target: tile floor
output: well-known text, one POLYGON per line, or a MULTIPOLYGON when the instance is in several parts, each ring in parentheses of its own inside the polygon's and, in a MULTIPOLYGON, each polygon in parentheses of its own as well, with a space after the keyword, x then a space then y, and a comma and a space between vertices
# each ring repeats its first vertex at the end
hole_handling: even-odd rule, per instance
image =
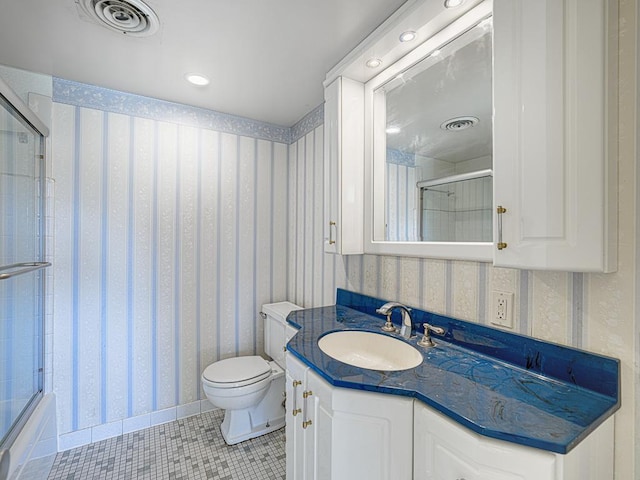
POLYGON ((134 479, 139 480, 202 480, 206 479, 227 480, 264 480, 285 479, 285 458, 284 429, 232 446, 226 445, 219 431, 224 412, 216 410, 99 442, 59 453, 56 457, 48 479, 53 480, 117 479, 122 480, 134 479))

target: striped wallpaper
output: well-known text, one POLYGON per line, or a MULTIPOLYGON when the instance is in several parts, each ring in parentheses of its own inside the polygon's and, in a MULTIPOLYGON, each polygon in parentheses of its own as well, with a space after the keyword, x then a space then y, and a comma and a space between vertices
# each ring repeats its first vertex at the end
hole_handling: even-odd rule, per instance
POLYGON ((53 143, 53 176, 56 182, 55 209, 54 389, 58 400, 59 430, 62 434, 195 401, 204 397, 200 388, 200 371, 218 358, 262 352, 262 325, 258 312, 262 303, 287 299, 288 152, 287 144, 54 102, 53 143))
POLYGON ((200 373, 212 360, 262 351, 262 325, 257 314, 262 303, 286 299, 306 307, 333 304, 337 286, 469 320, 489 324, 492 290, 515 292, 515 331, 580 347, 588 329, 585 319, 590 277, 583 274, 521 271, 495 268, 484 263, 362 255, 346 256, 324 254, 322 243, 323 209, 323 129, 320 108, 292 130, 292 144, 214 130, 205 125, 180 123, 168 114, 138 115, 73 104, 72 96, 54 96, 52 143, 55 187, 54 390, 58 398, 59 432, 63 435, 104 427, 113 435, 123 430, 106 428, 122 421, 205 399, 199 384, 200 373))
POLYGON ((345 257, 324 253, 323 239, 324 213, 323 126, 322 124, 289 146, 289 162, 290 166, 289 179, 289 234, 290 242, 289 253, 291 260, 289 264, 289 300, 301 306, 310 307, 335 304, 336 288, 344 286, 346 281, 345 257))
POLYGON ((418 208, 416 190, 416 183, 420 178, 416 173, 417 167, 393 163, 386 163, 386 186, 387 192, 385 208, 385 217, 387 222, 386 239, 390 241, 418 241, 419 229, 416 217, 418 208))

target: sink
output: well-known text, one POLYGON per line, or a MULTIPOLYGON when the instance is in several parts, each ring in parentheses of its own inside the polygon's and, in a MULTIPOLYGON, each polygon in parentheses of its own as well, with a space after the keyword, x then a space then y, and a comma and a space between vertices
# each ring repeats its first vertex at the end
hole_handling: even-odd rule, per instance
POLYGON ((318 346, 327 355, 344 363, 354 366, 368 369, 386 371, 399 371, 413 368, 422 363, 423 357, 421 352, 409 344, 391 336, 374 332, 345 330, 328 333, 319 339, 318 346))

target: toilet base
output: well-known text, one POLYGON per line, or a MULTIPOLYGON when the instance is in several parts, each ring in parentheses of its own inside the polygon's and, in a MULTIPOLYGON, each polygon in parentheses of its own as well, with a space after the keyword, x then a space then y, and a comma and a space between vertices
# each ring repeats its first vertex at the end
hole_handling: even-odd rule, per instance
POLYGON ((277 366, 273 366, 276 372, 265 396, 256 406, 248 408, 235 410, 229 409, 225 411, 225 416, 220 428, 223 438, 228 445, 233 445, 277 430, 285 426, 285 412, 283 402, 283 395, 285 387, 285 375, 283 370, 277 366))
POLYGON ((228 417, 227 412, 225 414, 225 418, 221 426, 221 432, 225 442, 229 445, 233 445, 262 435, 267 434, 282 428, 285 426, 285 417, 271 421, 265 424, 256 426, 249 431, 243 430, 243 433, 238 433, 224 427, 228 417))

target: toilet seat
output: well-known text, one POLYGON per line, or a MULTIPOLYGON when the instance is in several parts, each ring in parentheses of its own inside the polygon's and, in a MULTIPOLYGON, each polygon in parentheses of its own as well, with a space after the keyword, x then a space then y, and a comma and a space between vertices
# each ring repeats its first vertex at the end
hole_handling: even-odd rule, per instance
POLYGON ((225 359, 214 363, 208 366, 202 374, 203 381, 207 382, 210 386, 221 389, 227 389, 243 387, 257 383, 269 377, 272 373, 270 364, 260 356, 245 356, 225 359))

